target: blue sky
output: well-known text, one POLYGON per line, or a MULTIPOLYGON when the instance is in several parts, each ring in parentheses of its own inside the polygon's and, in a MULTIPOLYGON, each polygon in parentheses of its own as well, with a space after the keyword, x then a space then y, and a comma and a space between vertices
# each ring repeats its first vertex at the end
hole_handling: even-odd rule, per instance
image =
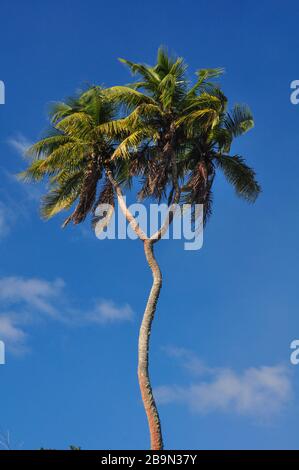
POLYGON ((299 337, 298 262, 299 217, 298 152, 299 107, 290 103, 290 82, 298 78, 298 2, 291 0, 286 4, 276 0, 262 0, 253 6, 252 2, 187 0, 139 2, 67 1, 1 1, 0 59, 0 78, 6 84, 6 104, 0 107, 0 335, 7 343, 7 364, 0 367, 0 430, 10 432, 13 448, 35 449, 40 447, 65 448, 72 443, 86 448, 115 449, 147 448, 148 431, 139 395, 136 373, 138 328, 151 281, 143 256, 142 245, 137 241, 98 241, 87 222, 83 227, 61 231, 59 218, 46 223, 39 219, 38 204, 41 189, 21 185, 13 176, 26 166, 21 155, 23 147, 38 138, 47 126, 46 111, 48 102, 64 98, 86 83, 107 85, 126 83, 130 78, 126 69, 117 61, 118 57, 153 63, 159 45, 164 44, 187 60, 191 73, 201 67, 226 67, 222 86, 231 103, 244 102, 250 105, 255 117, 255 129, 235 143, 234 151, 243 155, 256 170, 264 191, 256 204, 251 206, 238 199, 220 175, 216 178, 214 213, 205 231, 203 249, 197 252, 184 251, 180 241, 162 241, 156 249, 164 276, 164 284, 152 335, 151 376, 159 400, 166 447, 179 449, 298 448, 299 366, 290 366, 290 342, 299 337))

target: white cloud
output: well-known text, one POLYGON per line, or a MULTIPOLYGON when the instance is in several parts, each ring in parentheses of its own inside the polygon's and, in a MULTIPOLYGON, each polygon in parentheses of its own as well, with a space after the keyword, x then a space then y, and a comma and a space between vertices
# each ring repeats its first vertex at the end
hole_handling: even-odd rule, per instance
POLYGON ((19 133, 14 137, 10 137, 12 138, 8 139, 8 144, 18 152, 22 157, 25 156, 26 152, 28 149, 32 144, 25 136, 19 133))
POLYGON ((7 171, 2 169, 3 172, 7 179, 15 185, 15 189, 22 190, 22 203, 13 201, 10 203, 18 213, 18 218, 21 216, 24 210, 29 211, 31 201, 35 203, 41 199, 45 191, 43 189, 42 183, 35 183, 25 182, 19 179, 17 174, 12 174, 7 171))
POLYGON ((53 281, 49 281, 37 278, 25 278, 14 276, 0 278, 0 299, 2 306, 2 311, 0 311, 0 340, 4 340, 12 352, 24 351, 24 344, 27 338, 24 328, 28 329, 31 325, 47 318, 66 324, 64 325, 81 326, 95 324, 102 325, 108 323, 131 321, 133 317, 133 311, 129 305, 119 306, 110 300, 101 300, 96 303, 94 308, 88 308, 84 311, 75 307, 65 291, 65 282, 61 279, 57 279, 53 281))
MULTIPOLYGON (((32 184, 22 181, 18 180, 17 174, 13 174, 9 173, 6 169, 2 169, 7 178, 14 183, 18 183, 18 187, 22 189, 25 194, 26 198, 22 200, 22 205, 26 206, 28 202, 33 201, 37 201, 41 199, 43 192, 42 188, 42 184, 32 184)), ((24 135, 19 133, 15 136, 7 140, 7 142, 21 157, 25 157, 27 150, 31 147, 33 143, 27 139, 24 135)), ((21 209, 24 210, 24 208, 21 209)))
POLYGON ((0 339, 5 342, 9 350, 15 354, 20 354, 25 353, 27 349, 25 345, 26 338, 27 336, 25 332, 19 327, 15 325, 13 318, 4 315, 0 315, 0 339))
POLYGON ((105 323, 117 322, 126 321, 131 321, 133 318, 133 311, 131 307, 127 304, 121 307, 116 305, 113 301, 107 300, 100 300, 96 305, 93 311, 86 317, 89 322, 98 323, 102 324, 105 323))
POLYGON ((15 326, 14 327, 13 320, 10 318, 5 316, 1 316, 0 319, 0 335, 3 340, 7 340, 15 342, 22 340, 25 338, 25 333, 19 328, 15 326))
POLYGON ((0 298, 2 310, 0 313, 0 339, 4 341, 8 350, 15 354, 25 353, 28 349, 26 345, 27 335, 24 330, 24 325, 27 326, 39 320, 41 314, 53 318, 59 319, 59 313, 56 304, 61 302, 62 291, 64 284, 62 280, 58 279, 52 282, 34 278, 27 279, 19 277, 4 277, 0 279, 0 298))
MULTIPOLYGON (((158 401, 163 404, 172 403, 180 403, 187 406, 193 412, 202 414, 212 412, 232 412, 241 415, 268 418, 282 411, 292 398, 292 386, 288 369, 282 365, 254 367, 248 368, 239 373, 231 369, 221 368, 205 368, 200 360, 199 367, 188 367, 184 361, 183 366, 193 373, 209 375, 209 379, 205 378, 197 383, 193 383, 187 386, 165 385, 156 388, 155 395, 158 401)), ((189 354, 194 365, 194 354, 185 350, 173 350, 177 352, 172 357, 182 358, 189 354)))
POLYGON ((191 351, 187 349, 169 346, 163 348, 164 352, 170 357, 177 359, 183 367, 191 373, 195 375, 201 375, 211 373, 212 369, 206 366, 206 364, 191 351))
POLYGON ((60 279, 51 282, 36 278, 26 279, 19 277, 7 277, 0 279, 0 299, 10 305, 18 304, 22 303, 29 307, 36 309, 40 312, 55 316, 57 314, 57 310, 53 304, 53 300, 61 295, 62 288, 64 287, 64 282, 60 279))
MULTIPOLYGON (((1 193, 0 210, 0 240, 9 234, 16 223, 26 217, 30 209, 30 202, 40 200, 42 193, 40 187, 36 187, 36 185, 26 184, 18 180, 17 175, 11 173, 5 168, 0 167, 1 172, 6 178, 9 183, 14 183, 14 195, 10 195, 9 186, 4 189, 0 188, 1 193), (21 194, 16 194, 16 190, 21 191, 21 194)), ((32 144, 21 133, 10 139, 7 142, 17 153, 23 157, 26 151, 32 144)))

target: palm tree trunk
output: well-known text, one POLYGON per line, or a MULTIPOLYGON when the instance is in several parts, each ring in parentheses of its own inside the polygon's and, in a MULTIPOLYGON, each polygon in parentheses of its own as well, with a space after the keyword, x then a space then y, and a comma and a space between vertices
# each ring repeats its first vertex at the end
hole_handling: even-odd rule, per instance
POLYGON ((108 177, 115 189, 120 207, 131 226, 144 245, 145 255, 153 276, 153 282, 144 313, 139 333, 138 354, 138 378, 143 402, 148 421, 150 434, 151 446, 152 450, 163 450, 163 442, 161 428, 161 424, 157 408, 152 391, 149 374, 149 344, 152 322, 154 318, 157 303, 162 285, 162 274, 153 253, 153 244, 156 243, 167 229, 172 220, 173 214, 171 210, 164 224, 152 238, 148 239, 127 207, 120 187, 114 178, 111 170, 107 166, 106 171, 108 177))
POLYGON ((138 376, 142 399, 147 417, 150 431, 151 447, 152 450, 163 450, 163 442, 161 428, 161 424, 156 404, 154 398, 150 381, 149 372, 149 344, 152 322, 154 318, 156 307, 162 284, 162 277, 161 272, 153 253, 153 240, 144 240, 144 247, 145 255, 153 276, 153 282, 140 328, 138 350, 138 376))

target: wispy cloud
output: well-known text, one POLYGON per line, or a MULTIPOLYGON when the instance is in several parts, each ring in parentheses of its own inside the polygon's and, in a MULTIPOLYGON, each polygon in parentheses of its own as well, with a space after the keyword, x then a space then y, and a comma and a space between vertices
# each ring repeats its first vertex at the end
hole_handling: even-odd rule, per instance
MULTIPOLYGON (((13 232, 18 223, 24 223, 24 220, 26 220, 31 210, 29 203, 29 199, 37 199, 36 194, 35 187, 31 193, 30 191, 30 196, 26 189, 18 195, 14 187, 14 198, 10 197, 9 192, 7 189, 0 188, 0 242, 13 232)), ((16 181, 15 177, 11 175, 9 179, 13 179, 16 181)), ((18 182, 18 188, 21 188, 21 186, 18 182)))
MULTIPOLYGON (((13 182, 18 184, 19 188, 21 188, 25 194, 27 201, 35 201, 40 199, 42 195, 41 185, 36 186, 36 185, 25 183, 17 178, 17 175, 9 173, 4 169, 3 171, 8 179, 13 182)), ((8 139, 7 142, 10 147, 15 150, 17 154, 23 158, 26 154, 27 150, 32 146, 32 142, 26 137, 20 133, 15 136, 8 139)))
POLYGON ((94 323, 97 323, 101 324, 115 322, 132 321, 133 317, 133 311, 131 307, 127 304, 123 306, 117 306, 113 301, 107 300, 100 300, 96 305, 93 311, 89 313, 86 317, 87 321, 94 323))
POLYGON ((10 173, 3 169, 3 173, 4 173, 8 181, 14 184, 14 193, 16 188, 22 191, 22 204, 11 201, 9 206, 14 206, 16 212, 21 213, 25 208, 28 213, 31 201, 35 203, 41 199, 44 193, 43 183, 38 183, 24 182, 18 178, 18 174, 14 174, 10 173))
POLYGON ((0 313, 0 337, 2 341, 4 341, 8 348, 11 352, 17 355, 25 353, 27 351, 26 342, 27 335, 21 328, 15 325, 14 319, 9 316, 4 315, 0 313))
POLYGON ((37 278, 27 278, 12 276, 0 278, 0 299, 1 303, 0 318, 0 339, 5 341, 11 351, 16 353, 24 350, 25 343, 28 338, 28 330, 32 324, 49 319, 68 325, 77 326, 87 326, 93 324, 101 325, 114 323, 127 322, 133 320, 133 309, 127 304, 119 306, 111 300, 99 300, 93 303, 93 307, 88 306, 84 309, 77 308, 73 301, 67 294, 65 282, 61 279, 57 279, 53 281, 49 281, 37 278))
POLYGON ((61 296, 62 290, 64 286, 63 280, 59 279, 51 282, 36 278, 26 279, 19 277, 6 277, 1 279, 0 280, 0 300, 1 300, 9 305, 23 304, 28 308, 33 308, 41 313, 45 313, 52 316, 59 314, 54 304, 53 301, 61 296))
POLYGON ((282 365, 251 367, 239 372, 226 368, 213 368, 205 366, 192 352, 178 348, 167 349, 167 354, 178 359, 183 360, 182 365, 192 373, 201 375, 201 380, 188 386, 172 385, 164 385, 156 388, 155 395, 158 401, 163 404, 172 403, 179 403, 187 406, 191 412, 204 414, 211 412, 231 412, 236 414, 262 418, 269 418, 283 410, 288 404, 292 397, 292 385, 288 369, 282 365), (188 365, 188 358, 191 359, 188 365))
POLYGON ((9 138, 7 142, 21 157, 25 156, 26 152, 28 149, 32 144, 23 134, 19 133, 13 137, 9 138))
POLYGON ((195 354, 189 350, 184 348, 171 346, 166 347, 162 348, 167 355, 172 358, 176 359, 180 364, 182 366, 188 371, 193 374, 198 375, 202 375, 210 373, 214 371, 214 370, 210 368, 195 354))
POLYGON ((28 351, 27 343, 28 335, 25 331, 30 325, 40 320, 41 317, 49 317, 59 319, 60 314, 58 309, 63 293, 64 283, 60 278, 51 282, 36 278, 25 278, 12 276, 0 278, 0 300, 1 304, 0 317, 0 339, 4 341, 8 350, 15 354, 21 354, 28 351))
MULTIPOLYGON (((31 184, 26 184, 18 180, 17 175, 9 172, 6 168, 0 167, 0 171, 6 179, 7 185, 0 188, 0 241, 10 233, 19 220, 23 221, 33 207, 31 203, 33 201, 35 202, 40 199, 42 194, 40 185, 37 187, 31 184), (13 188, 10 194, 10 185, 13 184, 13 188)), ((21 134, 18 134, 14 137, 10 138, 7 142, 9 146, 15 150, 18 155, 24 157, 27 149, 31 146, 31 142, 21 134)))

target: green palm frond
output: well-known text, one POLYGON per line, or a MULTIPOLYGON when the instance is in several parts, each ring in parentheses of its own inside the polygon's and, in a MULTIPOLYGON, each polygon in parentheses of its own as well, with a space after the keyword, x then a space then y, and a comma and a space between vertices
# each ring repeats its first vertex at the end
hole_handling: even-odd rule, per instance
POLYGON ((59 186, 55 187, 48 192, 44 197, 42 201, 41 214, 43 218, 48 219, 52 217, 63 210, 69 209, 75 201, 79 195, 82 186, 83 176, 82 171, 79 171, 71 175, 65 175, 63 182, 61 182, 59 186))
POLYGON ((91 134, 94 128, 94 122, 91 116, 87 113, 80 111, 82 112, 76 112, 64 118, 57 123, 56 128, 67 135, 71 136, 75 136, 80 139, 84 139, 91 134))
POLYGON ((230 151, 231 146, 233 139, 233 137, 231 133, 226 129, 219 126, 214 127, 216 128, 211 129, 211 131, 208 136, 209 143, 210 142, 212 142, 220 153, 226 153, 230 151))
POLYGON ((163 109, 169 109, 172 105, 176 96, 179 92, 178 85, 175 76, 170 73, 164 77, 159 84, 160 100, 163 106, 163 109))
POLYGON ((250 110, 247 106, 243 105, 237 104, 230 113, 227 113, 224 119, 224 125, 227 130, 235 137, 239 136, 243 134, 249 130, 254 126, 253 116, 250 110))
POLYGON ((146 121, 153 119, 159 119, 162 115, 160 108, 156 105, 144 103, 136 107, 127 117, 120 119, 113 120, 105 123, 98 126, 97 130, 102 133, 102 132, 106 133, 110 137, 124 137, 134 130, 138 130, 142 125, 146 128, 146 121), (145 122, 143 125, 143 120, 145 122))
POLYGON ((151 67, 143 64, 135 63, 132 62, 128 60, 121 58, 118 60, 128 66, 133 74, 133 75, 137 74, 141 75, 150 88, 152 86, 154 87, 159 85, 160 79, 159 74, 155 71, 154 67, 151 67))
POLYGON ((62 119, 66 117, 74 112, 79 110, 79 104, 74 102, 70 103, 64 102, 53 102, 49 107, 49 111, 50 121, 54 126, 62 119))
POLYGON ((120 103, 126 106, 129 110, 137 106, 144 104, 150 104, 155 105, 157 104, 154 99, 141 92, 138 91, 131 87, 125 86, 115 86, 107 89, 106 93, 109 99, 113 100, 112 101, 120 103))
POLYGON ((45 176, 53 174, 55 171, 50 172, 50 171, 46 172, 44 166, 46 159, 40 159, 31 163, 31 165, 24 171, 18 174, 17 176, 20 181, 29 182, 37 182, 42 181, 45 176))
POLYGON ((51 153, 62 145, 66 144, 74 140, 68 136, 64 135, 65 134, 55 132, 55 134, 46 137, 34 144, 27 150, 26 155, 31 158, 36 159, 47 157, 51 153))
POLYGON ((157 63, 155 67, 154 68, 158 74, 160 78, 169 74, 173 66, 179 59, 174 59, 170 56, 166 47, 161 46, 158 50, 157 57, 157 63))
POLYGON ((107 98, 106 90, 98 86, 94 86, 89 89, 83 93, 83 94, 80 98, 81 109, 93 118, 93 122, 98 125, 102 123, 108 122, 116 118, 117 112, 117 105, 113 104, 111 99, 107 98))
POLYGON ((219 121, 219 115, 215 110, 207 108, 209 109, 200 109, 189 113, 177 119, 175 123, 176 127, 185 126, 187 136, 192 137, 194 134, 194 126, 199 125, 203 129, 207 130, 209 128, 213 128, 219 121))
POLYGON ((215 110, 220 116, 224 109, 225 103, 221 95, 215 93, 211 93, 203 92, 198 96, 194 97, 190 100, 185 102, 184 113, 186 114, 192 111, 209 108, 215 110))
POLYGON ((215 158, 215 162, 217 165, 223 172, 226 178, 234 187, 238 195, 251 202, 254 202, 260 193, 261 189, 256 179, 256 175, 253 169, 246 165, 243 158, 237 155, 233 156, 223 155, 219 155, 215 158))
POLYGON ((70 142, 56 148, 52 153, 45 158, 33 161, 26 171, 22 172, 19 176, 19 178, 25 181, 39 181, 45 177, 50 176, 58 172, 63 168, 67 168, 71 169, 79 164, 85 157, 88 145, 75 142, 70 142))
POLYGON ((217 68, 211 69, 213 68, 210 69, 201 69, 196 72, 197 77, 198 77, 196 82, 191 88, 188 92, 189 97, 190 96, 194 95, 199 91, 203 91, 203 92, 210 88, 214 86, 213 83, 206 81, 212 79, 217 78, 223 74, 225 69, 221 68, 217 68))
POLYGON ((136 152, 139 146, 144 142, 144 139, 152 139, 156 140, 159 136, 157 132, 153 129, 148 126, 134 131, 127 137, 123 140, 113 153, 111 157, 112 160, 119 158, 130 158, 132 150, 134 152, 136 152))

